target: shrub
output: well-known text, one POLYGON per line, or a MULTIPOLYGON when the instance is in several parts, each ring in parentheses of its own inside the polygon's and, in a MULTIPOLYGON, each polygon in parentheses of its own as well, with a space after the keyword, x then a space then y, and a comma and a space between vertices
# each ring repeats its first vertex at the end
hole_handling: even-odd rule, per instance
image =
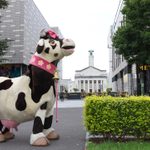
POLYGON ((97 96, 89 96, 85 98, 84 115, 84 124, 86 128, 86 130, 92 134, 100 134, 104 136, 105 137, 122 138, 126 136, 133 136, 137 138, 150 138, 150 97, 143 96, 135 97, 136 96, 128 97, 121 97, 101 96, 103 97, 97 96))

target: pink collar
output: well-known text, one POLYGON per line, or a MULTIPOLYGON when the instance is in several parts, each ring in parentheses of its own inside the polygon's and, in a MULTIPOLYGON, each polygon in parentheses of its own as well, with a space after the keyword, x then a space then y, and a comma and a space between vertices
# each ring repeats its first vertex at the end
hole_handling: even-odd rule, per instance
POLYGON ((50 63, 46 60, 45 60, 42 58, 38 56, 34 55, 31 57, 31 59, 29 63, 30 64, 38 67, 52 74, 54 74, 55 70, 56 70, 56 66, 51 63, 50 63))

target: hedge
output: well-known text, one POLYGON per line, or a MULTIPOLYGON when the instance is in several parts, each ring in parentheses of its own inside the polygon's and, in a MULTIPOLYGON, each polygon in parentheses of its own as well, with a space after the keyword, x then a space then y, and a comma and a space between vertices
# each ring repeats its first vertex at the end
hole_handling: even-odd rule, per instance
POLYGON ((150 138, 150 97, 146 96, 142 96, 134 97, 136 96, 126 97, 116 97, 106 96, 102 97, 98 96, 89 96, 85 98, 85 104, 84 108, 83 113, 84 124, 87 131, 92 134, 100 134, 104 136, 102 137, 122 138, 128 136, 133 136, 137 138, 150 138))

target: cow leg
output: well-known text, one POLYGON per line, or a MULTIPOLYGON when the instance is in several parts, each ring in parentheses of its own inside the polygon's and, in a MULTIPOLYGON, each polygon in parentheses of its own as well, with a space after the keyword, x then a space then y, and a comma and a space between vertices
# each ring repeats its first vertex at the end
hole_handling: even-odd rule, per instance
POLYGON ((0 142, 2 142, 6 141, 4 136, 3 131, 5 128, 2 124, 0 120, 0 142))
POLYGON ((53 112, 54 108, 50 109, 49 107, 45 120, 44 125, 44 133, 46 136, 48 140, 55 140, 59 139, 59 134, 53 129, 55 128, 52 128, 53 114, 53 112))
POLYGON ((5 142, 3 141, 9 140, 14 138, 14 134, 10 132, 8 128, 4 127, 1 122, 0 120, 0 142, 5 142))
POLYGON ((44 133, 43 134, 44 124, 45 119, 47 108, 47 102, 45 102, 39 109, 36 114, 35 117, 33 127, 33 131, 30 138, 30 144, 34 146, 47 146, 49 144, 47 139, 44 133))

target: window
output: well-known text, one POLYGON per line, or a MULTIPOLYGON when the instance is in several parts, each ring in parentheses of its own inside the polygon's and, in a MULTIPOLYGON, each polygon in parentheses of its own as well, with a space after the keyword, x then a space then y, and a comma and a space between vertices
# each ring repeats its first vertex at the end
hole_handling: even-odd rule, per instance
POLYGON ((81 89, 83 89, 83 80, 81 80, 81 89))
POLYGON ((95 79, 94 82, 94 92, 98 92, 97 91, 96 83, 97 83, 95 79))
POLYGON ((85 92, 84 91, 84 89, 81 89, 81 93, 85 92))
POLYGON ((89 84, 90 82, 89 87, 91 90, 92 88, 92 80, 89 80, 89 84))

